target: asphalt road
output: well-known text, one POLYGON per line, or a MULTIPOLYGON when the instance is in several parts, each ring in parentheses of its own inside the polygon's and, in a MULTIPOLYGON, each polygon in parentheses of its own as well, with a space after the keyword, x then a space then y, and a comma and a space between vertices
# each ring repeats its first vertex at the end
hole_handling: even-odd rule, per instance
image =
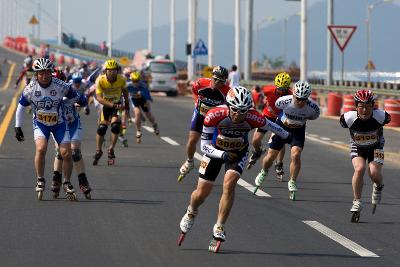
MULTIPOLYGON (((370 180, 366 177, 363 197, 364 205, 360 223, 350 224, 350 211, 352 197, 351 184, 352 168, 348 154, 337 141, 347 142, 348 132, 331 119, 321 118, 308 124, 308 137, 302 159, 302 169, 298 181, 299 189, 296 202, 288 199, 287 184, 277 182, 271 173, 262 190, 271 196, 255 196, 245 187, 237 185, 235 203, 226 227, 227 241, 222 244, 221 253, 216 255, 207 251, 216 217, 219 198, 221 194, 222 172, 217 180, 213 191, 200 210, 194 226, 181 247, 175 245, 179 234, 179 222, 188 204, 190 194, 197 182, 197 171, 193 170, 180 184, 176 180, 179 167, 185 156, 184 150, 193 106, 190 98, 184 97, 170 98, 156 96, 152 107, 160 127, 160 138, 143 129, 143 142, 139 145, 134 142, 134 128, 128 128, 129 148, 122 148, 119 144, 116 150, 116 166, 106 166, 106 156, 100 160, 99 166, 93 167, 91 163, 95 148, 96 117, 93 112, 88 116, 82 115, 84 133, 82 153, 86 164, 88 177, 93 189, 92 200, 87 200, 78 192, 79 202, 68 202, 64 196, 56 200, 52 200, 50 191, 52 160, 54 153, 51 140, 49 146, 45 176, 48 182, 43 201, 38 201, 34 190, 35 178, 33 162, 34 152, 33 134, 29 114, 24 119, 25 142, 19 144, 13 136, 13 120, 9 126, 0 149, 0 229, 0 256, 1 266, 245 266, 399 266, 400 253, 399 176, 399 168, 395 161, 388 161, 384 168, 385 185, 383 199, 375 215, 371 214, 370 198, 372 186, 370 180)), ((394 153, 399 139, 396 131, 386 130, 387 147, 394 153)), ((243 173, 243 180, 252 185, 259 168, 254 168, 243 173)), ((6 105, 16 91, 8 89, 0 93, 6 105)), ((74 186, 78 187, 76 173, 72 177, 74 186)), ((284 167, 288 173, 288 158, 284 167)))

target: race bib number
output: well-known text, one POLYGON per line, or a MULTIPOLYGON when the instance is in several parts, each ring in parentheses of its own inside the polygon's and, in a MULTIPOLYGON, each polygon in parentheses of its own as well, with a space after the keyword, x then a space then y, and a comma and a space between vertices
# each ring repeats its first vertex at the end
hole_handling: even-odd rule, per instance
POLYGON ((199 111, 200 115, 205 116, 206 114, 212 107, 210 107, 202 103, 200 103, 199 111))
POLYGON ((372 145, 376 143, 377 143, 378 139, 376 134, 363 134, 355 133, 353 137, 354 142, 359 145, 363 146, 367 146, 372 145))
POLYGON ((210 158, 205 155, 204 154, 200 163, 199 172, 200 174, 205 175, 205 172, 209 163, 211 159, 212 158, 210 158))
POLYGON ((239 150, 243 147, 244 143, 244 142, 243 138, 231 138, 220 135, 218 135, 216 141, 216 145, 226 151, 235 150, 239 150))
POLYGON ((384 150, 382 149, 374 149, 374 161, 382 165, 384 164, 384 150))
POLYGON ((58 114, 57 112, 39 111, 38 110, 37 116, 37 120, 41 123, 47 126, 52 126, 57 124, 58 122, 58 114))

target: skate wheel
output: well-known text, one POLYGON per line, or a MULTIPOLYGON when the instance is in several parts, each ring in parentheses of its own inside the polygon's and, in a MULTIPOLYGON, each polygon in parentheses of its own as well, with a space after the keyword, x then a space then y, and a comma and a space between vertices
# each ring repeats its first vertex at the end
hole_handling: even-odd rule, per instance
POLYGON ((181 233, 178 239, 178 243, 177 241, 178 246, 181 246, 182 242, 183 243, 185 236, 185 234, 183 233, 181 233))
POLYGON ((113 159, 109 159, 111 160, 108 160, 108 165, 114 165, 115 161, 113 159))
POLYGON ((94 161, 93 162, 93 166, 96 166, 98 163, 98 161, 96 160, 94 161))
POLYGON ((295 201, 296 197, 296 192, 295 191, 291 191, 290 193, 289 191, 289 199, 293 201, 295 201))
POLYGON ((375 214, 377 205, 376 204, 372 204, 372 214, 375 214))
POLYGON ((91 196, 90 192, 86 194, 84 194, 86 199, 89 200, 91 200, 91 196))
POLYGON ((73 194, 67 194, 67 199, 70 201, 77 201, 78 200, 75 194, 76 193, 71 193, 73 194))
POLYGON ((182 174, 181 173, 178 177, 177 181, 179 182, 183 181, 181 180, 186 176, 182 174))
POLYGON ((40 200, 41 201, 43 197, 43 191, 38 191, 37 194, 38 200, 40 200))
POLYGON ((59 195, 59 192, 53 192, 53 199, 57 199, 59 195))
POLYGON ((136 141, 139 145, 141 142, 141 138, 137 138, 136 141))
POLYGON ((253 195, 255 195, 259 188, 259 186, 256 186, 256 187, 253 192, 253 195))
POLYGON ((212 240, 210 243, 209 247, 209 251, 214 253, 218 253, 219 249, 220 249, 221 241, 219 240, 212 240))
POLYGON ((277 175, 277 180, 281 182, 283 182, 283 175, 277 175))
POLYGON ((352 213, 351 222, 354 223, 358 223, 360 218, 360 212, 354 212, 352 213))

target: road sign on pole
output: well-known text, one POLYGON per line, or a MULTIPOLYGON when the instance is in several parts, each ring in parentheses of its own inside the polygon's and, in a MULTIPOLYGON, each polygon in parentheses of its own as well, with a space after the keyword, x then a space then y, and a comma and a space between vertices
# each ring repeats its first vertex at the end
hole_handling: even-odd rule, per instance
POLYGON ((33 15, 29 21, 29 24, 35 25, 40 23, 39 22, 37 18, 33 15))
POLYGON ((193 56, 208 55, 208 50, 204 42, 200 39, 199 40, 196 44, 195 48, 193 50, 193 56))
POLYGON ((348 25, 328 25, 328 28, 332 36, 336 42, 340 50, 343 52, 343 51, 351 38, 353 34, 356 30, 358 26, 348 25))

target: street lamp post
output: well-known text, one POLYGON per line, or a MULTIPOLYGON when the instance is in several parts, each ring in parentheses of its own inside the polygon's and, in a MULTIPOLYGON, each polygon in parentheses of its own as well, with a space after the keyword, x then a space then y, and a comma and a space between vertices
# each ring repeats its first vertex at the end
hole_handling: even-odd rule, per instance
POLYGON ((261 25, 266 22, 271 22, 275 21, 275 17, 268 17, 264 19, 257 23, 256 28, 256 37, 257 53, 257 60, 260 60, 260 44, 259 31, 260 25, 261 25))
POLYGON ((385 3, 390 3, 394 1, 392 0, 382 0, 367 6, 367 18, 366 22, 367 26, 366 28, 367 30, 367 83, 368 89, 371 88, 371 67, 372 63, 371 58, 371 22, 370 24, 371 19, 371 15, 372 11, 377 5, 385 3))

